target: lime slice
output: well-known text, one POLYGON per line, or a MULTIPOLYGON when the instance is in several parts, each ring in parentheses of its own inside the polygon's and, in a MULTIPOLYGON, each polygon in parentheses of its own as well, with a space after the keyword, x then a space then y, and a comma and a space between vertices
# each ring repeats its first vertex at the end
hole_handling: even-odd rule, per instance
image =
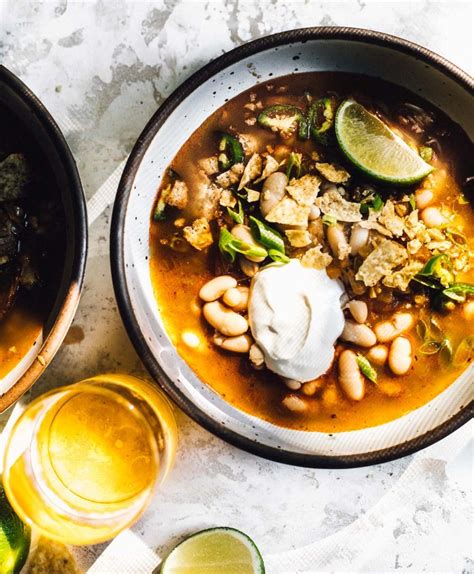
POLYGON ((368 111, 362 105, 349 98, 341 104, 336 114, 335 127, 336 136, 341 149, 347 158, 357 167, 372 178, 385 182, 400 185, 408 185, 418 182, 432 171, 432 166, 425 162, 411 147, 376 116, 368 111))
POLYGON ((245 534, 235 529, 223 527, 203 530, 187 538, 172 550, 161 566, 160 574, 265 574, 265 569, 262 557, 254 542, 245 534))
POLYGON ((0 485, 0 574, 15 574, 19 573, 27 558, 30 545, 30 530, 19 518, 15 513, 7 500, 2 487, 0 485))

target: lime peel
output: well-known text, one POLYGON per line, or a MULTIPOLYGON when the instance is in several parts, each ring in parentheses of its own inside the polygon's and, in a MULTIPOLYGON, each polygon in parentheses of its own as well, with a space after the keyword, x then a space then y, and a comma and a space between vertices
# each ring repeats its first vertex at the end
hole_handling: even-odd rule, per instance
POLYGON ((342 151, 349 161, 366 174, 376 180, 397 185, 410 185, 418 182, 429 174, 434 168, 427 163, 398 135, 389 128, 385 123, 354 100, 348 98, 339 107, 336 115, 335 130, 338 143, 342 151))
POLYGON ((228 574, 265 574, 265 569, 262 557, 254 542, 243 532, 229 527, 219 527, 203 530, 190 536, 184 540, 173 549, 161 565, 160 574, 219 574, 224 572, 228 574))

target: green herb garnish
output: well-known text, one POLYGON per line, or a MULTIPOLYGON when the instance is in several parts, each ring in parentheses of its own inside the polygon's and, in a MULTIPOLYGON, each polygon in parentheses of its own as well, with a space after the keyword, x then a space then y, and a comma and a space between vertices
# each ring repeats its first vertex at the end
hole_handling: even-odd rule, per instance
POLYGON ((268 250, 268 255, 273 261, 286 264, 290 262, 290 258, 286 255, 280 251, 273 249, 268 250))
POLYGON ((364 376, 368 378, 372 382, 375 384, 377 383, 377 372, 368 359, 362 353, 357 353, 356 360, 359 367, 364 376))
POLYGON ((288 157, 286 164, 286 175, 289 181, 294 178, 298 179, 301 175, 302 159, 302 153, 291 152, 288 157))
POLYGON ((238 200, 238 212, 234 211, 229 207, 227 207, 227 210, 228 214, 232 219, 232 220, 238 224, 243 224, 244 222, 244 213, 241 202, 242 201, 238 200))
POLYGON ((370 197, 364 200, 360 204, 360 211, 362 215, 368 215, 370 208, 374 211, 379 211, 384 207, 384 203, 380 195, 377 193, 370 197))
POLYGON ((257 258, 264 258, 268 255, 267 250, 262 247, 253 246, 235 237, 223 226, 220 231, 218 246, 221 253, 227 255, 233 263, 237 254, 239 253, 245 256, 249 256, 257 258))
POLYGON ((336 217, 333 216, 328 214, 324 214, 326 215, 323 215, 322 220, 323 224, 327 225, 328 226, 332 226, 337 224, 337 220, 336 217))
POLYGON ((414 194, 410 194, 409 199, 409 204, 413 212, 416 208, 416 201, 415 196, 414 194))
POLYGON ((274 229, 262 221, 250 215, 249 220, 250 228, 255 239, 268 249, 278 251, 281 253, 285 254, 285 245, 282 236, 274 229))
POLYGON ((457 347, 452 359, 453 366, 458 367, 463 367, 470 363, 474 357, 474 335, 469 335, 462 340, 457 347))

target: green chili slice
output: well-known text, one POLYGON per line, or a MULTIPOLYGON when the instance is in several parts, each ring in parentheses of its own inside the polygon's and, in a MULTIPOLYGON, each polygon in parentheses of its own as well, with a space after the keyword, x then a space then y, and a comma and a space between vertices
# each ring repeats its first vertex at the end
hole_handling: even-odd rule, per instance
POLYGON ((301 176, 302 158, 302 154, 295 152, 291 152, 288 157, 286 164, 286 175, 289 181, 294 178, 297 179, 301 176))
POLYGON ((269 250, 273 250, 285 254, 285 245, 282 236, 274 229, 262 221, 250 215, 249 220, 250 226, 252 233, 256 240, 269 250))
POLYGON ((165 188, 162 189, 157 200, 153 214, 153 221, 158 222, 166 220, 166 212, 165 212, 167 204, 166 203, 166 199, 170 193, 172 188, 172 184, 168 184, 165 188))
POLYGON ((468 295, 474 295, 474 284, 464 283, 454 283, 447 288, 442 290, 442 295, 454 301, 459 302, 464 302, 468 295))
POLYGON ((243 241, 238 239, 234 236, 223 226, 220 231, 220 234, 218 246, 221 253, 228 256, 233 263, 237 253, 254 257, 265 257, 268 255, 267 251, 262 247, 253 246, 243 241))
POLYGON ((224 172, 234 165, 243 162, 244 158, 244 152, 242 146, 236 137, 224 132, 220 132, 219 147, 218 145, 219 153, 218 160, 220 169, 224 172))
POLYGON ((454 274, 451 260, 447 254, 443 253, 434 256, 430 258, 420 272, 415 275, 414 279, 418 282, 432 289, 439 289, 442 287, 450 287, 454 280, 454 274))
POLYGON ((328 97, 324 97, 317 100, 313 104, 312 103, 308 112, 308 120, 310 124, 311 135, 319 143, 326 145, 328 144, 330 139, 329 137, 331 128, 333 127, 335 114, 335 103, 333 99, 328 97))

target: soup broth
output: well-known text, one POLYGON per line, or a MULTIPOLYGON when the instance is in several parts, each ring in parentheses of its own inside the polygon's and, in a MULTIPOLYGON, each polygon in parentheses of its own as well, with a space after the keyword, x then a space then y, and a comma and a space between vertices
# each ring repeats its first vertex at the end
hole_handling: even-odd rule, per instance
MULTIPOLYGON (((351 74, 318 72, 284 77, 262 83, 230 100, 199 127, 179 151, 161 181, 150 227, 151 262, 150 270, 159 312, 174 346, 198 376, 234 407, 273 423, 296 429, 331 432, 359 429, 386 423, 425 404, 449 386, 471 362, 474 342, 472 290, 467 287, 452 298, 452 285, 473 284, 474 215, 468 177, 473 146, 463 131, 439 110, 404 89, 376 79, 351 74), (233 263, 222 249, 222 227, 231 231, 236 224, 247 224, 251 214, 283 237, 285 256, 274 254, 277 259, 289 258, 303 260, 309 249, 329 276, 343 282, 345 294, 342 300, 346 324, 365 326, 378 339, 362 347, 347 334, 336 339, 334 359, 326 372, 310 381, 283 381, 279 375, 249 359, 249 353, 237 353, 221 348, 226 336, 218 335, 203 315, 204 302, 199 296, 200 288, 215 276, 230 275, 244 288, 251 284, 248 260, 241 265, 244 254, 237 252, 233 263), (337 144, 331 119, 327 134, 322 133, 324 121, 350 97, 385 123, 433 168, 430 174, 410 186, 376 181, 349 163, 337 144), (281 224, 264 218, 261 209, 265 170, 271 163, 269 156, 294 185, 306 176, 318 179, 315 217, 303 226, 281 224), (403 259, 373 285, 367 285, 358 270, 384 241, 404 247, 403 259), (362 399, 341 383, 341 352, 348 350, 356 357, 363 388, 362 399), (362 219, 352 223, 331 215, 323 198, 338 193, 353 206, 359 204, 362 219), (306 140, 300 115, 298 126, 290 115, 296 109, 308 114, 313 103, 326 106, 313 134, 306 140), (390 361, 394 338, 407 339, 411 350, 409 369, 399 373, 390 361), (357 255, 351 245, 354 226, 369 221, 367 248, 357 255), (339 226, 349 249, 341 258, 329 244, 330 227, 339 226), (393 328, 402 314, 409 323, 388 341, 380 334, 384 320, 393 328), (282 105, 285 123, 265 125, 265 112, 282 105), (257 153, 262 160, 244 187, 240 186, 244 168, 257 153), (361 302, 362 319, 350 311, 349 301, 361 302), (442 217, 442 224, 430 226, 430 214, 442 217), (409 224, 424 234, 407 237, 409 224), (192 223, 209 221, 209 232, 192 223), (374 346, 389 356, 379 360, 374 346), (236 150, 231 149, 236 139, 242 145, 236 150), (227 186, 234 172, 238 177, 227 186), (244 218, 239 216, 239 200, 244 218), (441 271, 452 275, 447 280, 441 271)), ((260 269, 271 262, 270 258, 249 265, 260 269)))

